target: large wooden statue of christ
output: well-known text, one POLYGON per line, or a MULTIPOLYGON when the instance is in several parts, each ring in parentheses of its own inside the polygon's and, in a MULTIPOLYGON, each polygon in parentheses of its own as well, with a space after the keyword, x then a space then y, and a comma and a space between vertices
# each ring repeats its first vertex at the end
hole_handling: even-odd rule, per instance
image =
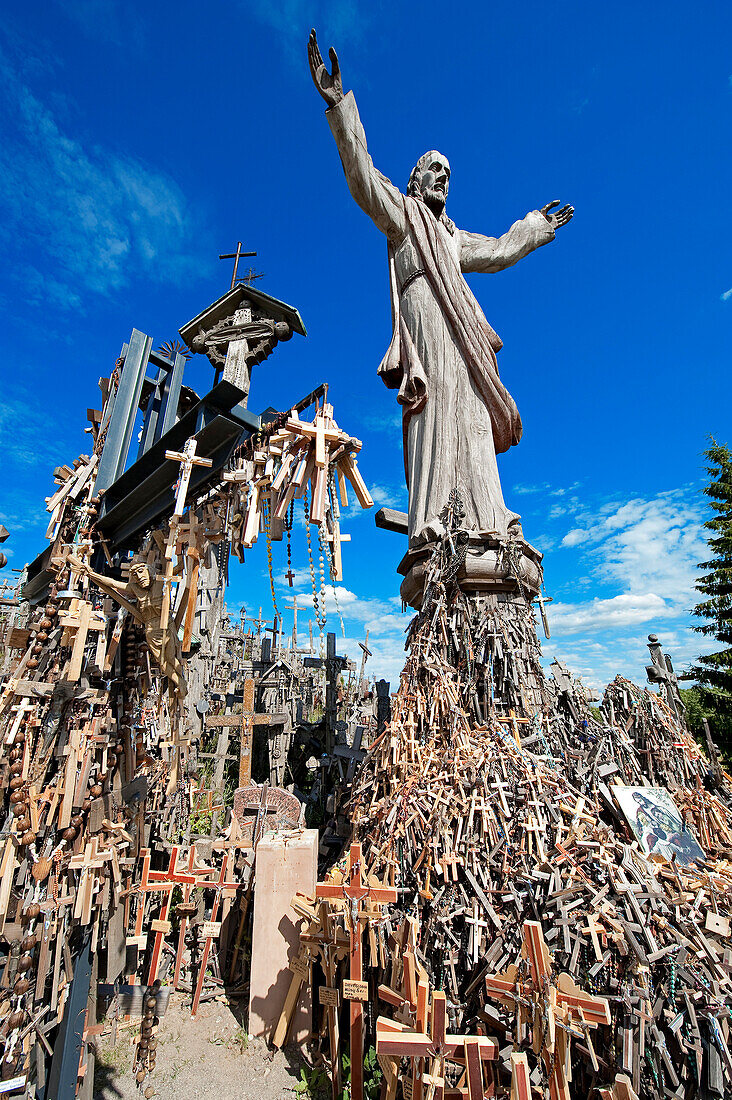
POLYGON ((337 55, 331 47, 332 73, 324 65, 313 30, 308 47, 310 68, 316 87, 328 105, 326 115, 336 141, 351 195, 388 239, 394 336, 378 371, 387 386, 396 390, 403 409, 404 455, 409 497, 409 544, 411 549, 441 533, 439 517, 452 489, 458 487, 466 509, 465 528, 477 535, 496 535, 502 540, 518 529, 518 518, 504 503, 495 456, 519 442, 523 429, 517 406, 498 376, 497 353, 502 345, 464 279, 463 272, 499 272, 555 238, 555 231, 570 221, 574 208, 554 202, 527 214, 498 239, 458 229, 444 212, 451 173, 447 157, 433 150, 424 154, 413 169, 405 196, 373 166, 352 91, 344 96, 337 55))

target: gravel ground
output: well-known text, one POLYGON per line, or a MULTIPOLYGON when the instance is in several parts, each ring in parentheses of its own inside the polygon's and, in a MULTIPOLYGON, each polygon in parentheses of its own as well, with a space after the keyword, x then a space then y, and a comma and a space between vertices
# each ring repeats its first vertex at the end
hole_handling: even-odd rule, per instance
MULTIPOLYGON (((269 1050, 263 1041, 248 1038, 228 1004, 214 1001, 201 1005, 197 1019, 192 1021, 180 995, 172 994, 166 1015, 158 1027, 159 1040, 155 1070, 142 1089, 153 1088, 155 1100, 201 1100, 212 1097, 216 1100, 295 1100, 294 1087, 298 1080, 303 1061, 297 1048, 291 1047, 275 1052, 269 1050)), ((135 1027, 119 1032, 116 1047, 111 1046, 109 1034, 98 1037, 94 1100, 140 1100, 142 1095, 132 1072, 133 1040, 139 1029, 135 1027)))

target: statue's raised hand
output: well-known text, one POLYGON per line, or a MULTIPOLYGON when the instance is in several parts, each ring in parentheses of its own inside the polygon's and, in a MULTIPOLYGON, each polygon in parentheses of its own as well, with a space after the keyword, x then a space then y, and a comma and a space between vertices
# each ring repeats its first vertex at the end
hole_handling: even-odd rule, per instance
POLYGON ((334 106, 343 98, 343 89, 341 73, 335 48, 331 47, 329 53, 332 66, 332 73, 329 73, 324 63, 317 43, 316 32, 312 28, 308 43, 308 58, 312 77, 316 87, 330 108, 334 106))
POLYGON ((551 211, 560 205, 560 200, 555 200, 541 208, 541 213, 549 223, 551 227, 555 230, 567 224, 572 218, 574 213, 574 209, 571 205, 567 204, 559 210, 552 213, 551 211))

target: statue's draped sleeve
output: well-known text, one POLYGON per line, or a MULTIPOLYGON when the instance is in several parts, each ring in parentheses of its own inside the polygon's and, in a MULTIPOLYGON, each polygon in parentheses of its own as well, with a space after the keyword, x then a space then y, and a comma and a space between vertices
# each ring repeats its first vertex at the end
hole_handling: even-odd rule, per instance
POLYGON ((335 106, 327 110, 326 115, 338 149, 349 188, 354 199, 395 246, 406 237, 406 222, 404 212, 403 197, 397 188, 375 168, 367 147, 365 132, 361 122, 353 93, 349 91, 335 106))
POLYGON ((512 266, 531 252, 554 239, 555 233, 547 220, 539 210, 529 212, 526 217, 514 223, 507 232, 498 238, 490 237, 458 229, 460 245, 460 265, 463 273, 490 273, 499 271, 512 266))

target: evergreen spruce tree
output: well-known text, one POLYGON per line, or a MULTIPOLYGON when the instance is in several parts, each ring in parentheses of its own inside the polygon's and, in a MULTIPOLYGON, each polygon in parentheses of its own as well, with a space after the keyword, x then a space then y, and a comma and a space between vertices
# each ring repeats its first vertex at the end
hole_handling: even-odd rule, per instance
POLYGON ((710 533, 707 541, 713 556, 709 561, 699 563, 699 568, 706 572, 697 580, 696 589, 706 598, 693 609, 693 614, 704 622, 693 629, 716 640, 722 648, 700 658, 687 677, 697 681, 696 691, 704 714, 708 719, 714 739, 727 757, 732 756, 732 454, 728 446, 717 444, 714 439, 705 454, 710 482, 704 489, 715 515, 703 525, 710 533))

